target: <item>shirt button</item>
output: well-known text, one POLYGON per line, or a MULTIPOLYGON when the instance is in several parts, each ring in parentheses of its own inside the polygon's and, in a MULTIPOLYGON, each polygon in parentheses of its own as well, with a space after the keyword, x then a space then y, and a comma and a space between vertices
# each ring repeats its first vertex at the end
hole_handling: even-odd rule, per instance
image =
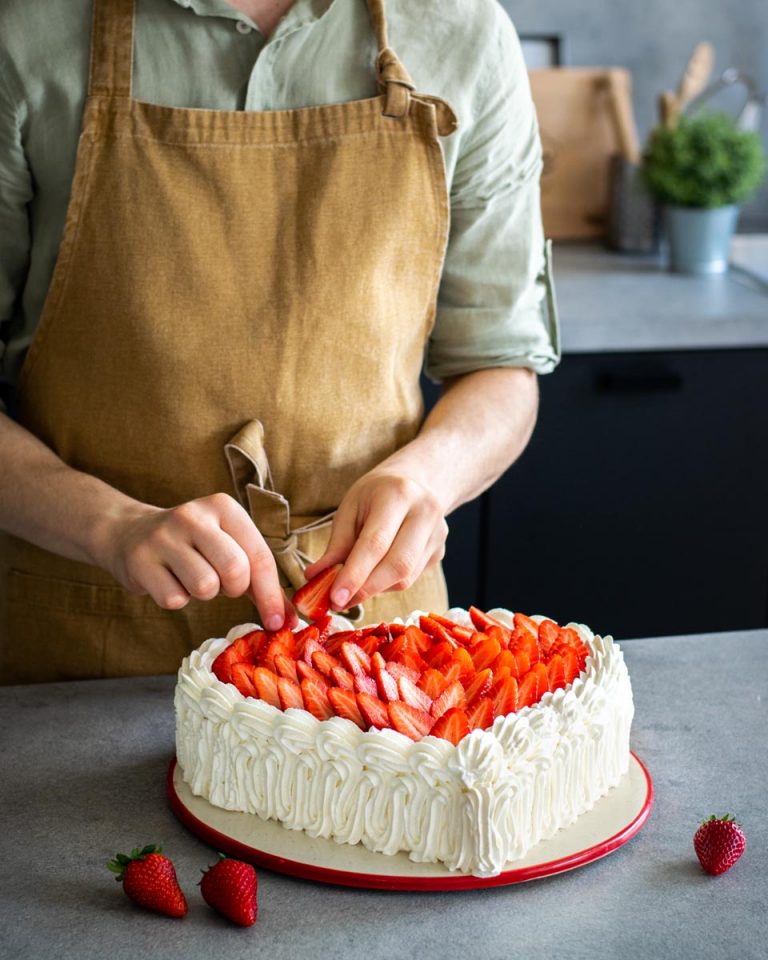
POLYGON ((237 19, 235 26, 236 30, 243 35, 249 34, 252 30, 251 26, 243 21, 237 19))

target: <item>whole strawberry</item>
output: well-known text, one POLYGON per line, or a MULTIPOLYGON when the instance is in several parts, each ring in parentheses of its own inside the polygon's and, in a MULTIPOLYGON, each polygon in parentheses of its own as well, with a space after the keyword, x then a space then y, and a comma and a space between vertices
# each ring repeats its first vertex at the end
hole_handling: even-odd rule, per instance
POLYGON ((175 870, 171 860, 161 854, 161 847, 149 845, 140 849, 135 847, 130 856, 120 853, 106 866, 117 875, 116 880, 123 883, 123 888, 127 896, 137 905, 174 918, 183 917, 187 912, 187 902, 177 880, 175 870))
POLYGON ((708 820, 704 820, 694 835, 693 843, 695 851, 704 870, 711 875, 719 875, 731 868, 743 854, 746 844, 745 837, 740 827, 727 813, 721 818, 716 818, 713 814, 708 820))
POLYGON ((211 907, 236 924, 243 926, 249 926, 255 923, 257 918, 257 878, 255 869, 249 864, 219 854, 219 861, 204 873, 200 884, 202 896, 211 907))

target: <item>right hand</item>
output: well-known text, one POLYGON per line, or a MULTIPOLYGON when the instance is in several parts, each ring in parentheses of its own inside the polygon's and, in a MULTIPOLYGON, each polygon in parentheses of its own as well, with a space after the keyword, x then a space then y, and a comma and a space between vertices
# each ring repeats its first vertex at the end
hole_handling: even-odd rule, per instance
POLYGON ((276 630, 284 625, 295 626, 297 618, 280 585, 275 559, 247 512, 231 497, 221 492, 166 509, 135 502, 107 520, 100 539, 98 562, 131 592, 150 595, 160 607, 171 610, 183 608, 192 597, 208 601, 221 593, 232 598, 249 593, 267 630, 276 630))

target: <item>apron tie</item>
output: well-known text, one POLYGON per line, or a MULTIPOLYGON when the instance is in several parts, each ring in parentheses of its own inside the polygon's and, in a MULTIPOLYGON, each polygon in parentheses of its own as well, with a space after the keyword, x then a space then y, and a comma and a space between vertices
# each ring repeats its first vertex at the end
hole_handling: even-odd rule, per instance
POLYGON ((415 85, 407 70, 401 62, 392 48, 386 47, 379 52, 376 62, 376 71, 379 88, 386 96, 384 116, 392 118, 400 118, 407 115, 410 105, 411 91, 415 90, 415 85))
MULTIPOLYGON (((292 517, 289 501, 275 490, 264 444, 264 428, 259 420, 251 420, 225 446, 225 452, 235 491, 240 502, 248 511, 274 557, 284 583, 295 591, 306 582, 305 568, 321 555, 327 544, 335 511, 319 516, 292 517)), ((357 605, 344 612, 349 619, 358 620, 363 616, 363 606, 357 605)))

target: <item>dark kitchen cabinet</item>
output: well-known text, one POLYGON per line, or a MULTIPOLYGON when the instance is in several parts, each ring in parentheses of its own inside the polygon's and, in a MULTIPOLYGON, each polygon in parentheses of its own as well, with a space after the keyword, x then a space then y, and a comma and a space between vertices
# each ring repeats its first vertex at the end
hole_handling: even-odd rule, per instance
MULTIPOLYGON (((568 355, 554 374, 541 378, 541 405, 537 429, 527 451, 479 503, 477 532, 480 572, 478 600, 486 608, 498 605, 585 622, 600 632, 629 637, 753 628, 768 625, 768 350, 740 350, 568 355)), ((452 544, 447 568, 451 579, 454 560, 452 544)))

